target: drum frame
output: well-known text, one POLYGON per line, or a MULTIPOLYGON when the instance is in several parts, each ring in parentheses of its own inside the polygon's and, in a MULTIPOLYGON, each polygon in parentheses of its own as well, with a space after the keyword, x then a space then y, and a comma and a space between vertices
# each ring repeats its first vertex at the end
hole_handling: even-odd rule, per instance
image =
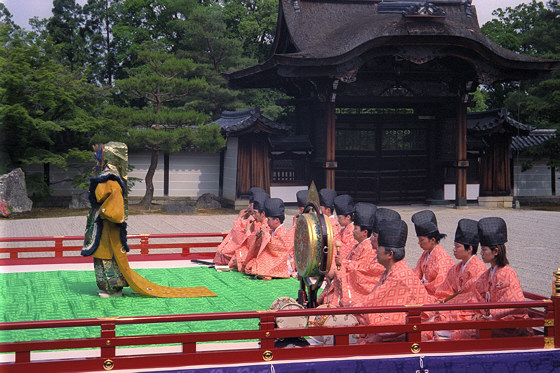
POLYGON ((300 280, 300 289, 298 293, 298 303, 307 308, 314 308, 318 306, 317 297, 318 290, 322 284, 332 261, 333 239, 333 233, 331 224, 320 211, 319 207, 312 201, 307 203, 303 213, 310 213, 315 212, 318 218, 320 223, 322 247, 322 258, 319 270, 319 275, 314 281, 312 277, 305 277, 299 276, 300 280))

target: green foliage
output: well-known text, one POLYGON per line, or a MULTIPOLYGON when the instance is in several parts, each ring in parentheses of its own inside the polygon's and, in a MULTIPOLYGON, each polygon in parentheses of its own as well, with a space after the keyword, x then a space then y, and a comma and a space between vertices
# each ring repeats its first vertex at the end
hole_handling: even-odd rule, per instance
MULTIPOLYGON (((555 0, 544 3, 533 0, 530 4, 523 3, 513 8, 499 9, 492 13, 499 18, 489 22, 482 27, 482 31, 497 43, 506 48, 516 52, 542 58, 560 59, 560 2, 555 0)), ((490 108, 506 107, 513 117, 523 123, 542 128, 560 129, 560 70, 552 71, 550 78, 539 81, 526 81, 506 83, 496 83, 488 88, 488 98, 487 103, 490 108)), ((525 154, 529 155, 535 158, 547 158, 549 166, 558 165, 560 160, 559 138, 557 136, 542 145, 525 150, 525 154)))
POLYGON ((488 99, 489 95, 487 90, 480 87, 477 87, 477 91, 468 94, 472 97, 472 99, 475 105, 473 107, 469 107, 468 110, 470 112, 475 112, 486 111, 487 109, 487 105, 486 103, 488 99))

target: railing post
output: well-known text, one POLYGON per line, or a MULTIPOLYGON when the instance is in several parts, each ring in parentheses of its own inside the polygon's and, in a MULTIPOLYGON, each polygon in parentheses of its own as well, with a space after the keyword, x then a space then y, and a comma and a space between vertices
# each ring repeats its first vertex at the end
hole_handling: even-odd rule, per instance
POLYGON ((182 248, 182 256, 186 256, 190 254, 190 246, 187 245, 182 248))
POLYGON ((141 255, 148 255, 149 253, 149 234, 141 234, 140 237, 141 255))
POLYGON ((30 351, 19 351, 15 353, 15 362, 18 363, 29 363, 30 361, 30 351))
POLYGON ((56 236, 54 237, 55 241, 55 256, 56 258, 60 258, 63 257, 63 242, 64 236, 56 236))
POLYGON ((101 358, 113 358, 115 355, 115 346, 112 345, 112 338, 115 338, 116 334, 115 333, 115 323, 102 323, 101 326, 101 337, 104 341, 104 347, 101 347, 101 358))
POLYGON ((421 336, 420 325, 422 321, 421 318, 421 311, 418 309, 410 309, 407 313, 406 321, 407 325, 412 325, 413 332, 408 332, 407 341, 417 343, 421 342, 421 336))
POLYGON ((553 283, 553 293, 551 298, 553 303, 553 322, 554 324, 552 328, 553 332, 554 343, 553 344, 555 348, 560 348, 560 268, 558 268, 556 272, 553 274, 556 279, 553 283))
POLYGON ((273 315, 269 314, 265 314, 260 317, 260 330, 265 331, 265 338, 261 338, 260 347, 267 350, 274 348, 274 339, 271 335, 270 331, 275 329, 275 319, 273 315))

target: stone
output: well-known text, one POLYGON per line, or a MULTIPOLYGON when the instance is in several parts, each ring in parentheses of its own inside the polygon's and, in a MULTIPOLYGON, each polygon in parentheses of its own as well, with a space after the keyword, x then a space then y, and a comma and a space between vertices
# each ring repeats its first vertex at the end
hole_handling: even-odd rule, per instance
POLYGON ((161 210, 166 213, 173 214, 192 214, 195 212, 195 208, 192 206, 184 204, 178 203, 174 203, 170 204, 166 204, 161 207, 161 210))
POLYGON ((86 191, 82 191, 80 192, 76 192, 72 194, 72 198, 70 203, 69 204, 69 209, 83 209, 90 208, 90 203, 88 197, 88 192, 86 191))
POLYGON ((28 198, 25 180, 25 174, 21 168, 17 168, 8 173, 9 174, 0 175, 0 200, 7 202, 12 208, 14 212, 22 212, 31 211, 33 202, 28 198))
POLYGON ((199 197, 196 204, 196 208, 199 209, 216 209, 221 208, 220 198, 211 193, 205 193, 199 197))

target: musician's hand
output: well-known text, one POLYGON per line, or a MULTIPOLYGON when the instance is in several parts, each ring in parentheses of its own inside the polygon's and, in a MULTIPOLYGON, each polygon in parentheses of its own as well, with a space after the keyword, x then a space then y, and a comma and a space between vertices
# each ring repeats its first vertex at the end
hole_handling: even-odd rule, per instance
POLYGON ((255 223, 254 221, 252 222, 248 225, 248 229, 250 233, 253 233, 255 230, 255 223))
POLYGON ((296 225, 297 220, 299 217, 299 215, 295 215, 293 218, 293 225, 296 225))
POLYGON ((335 257, 335 263, 337 267, 340 267, 342 262, 340 257, 341 256, 337 255, 335 257))
POLYGON ((340 240, 336 240, 338 241, 335 241, 335 246, 337 249, 341 247, 342 246, 342 242, 340 240))
POLYGON ((244 209, 239 212, 239 217, 244 218, 242 219, 246 219, 247 218, 249 214, 248 213, 248 209, 244 209))

